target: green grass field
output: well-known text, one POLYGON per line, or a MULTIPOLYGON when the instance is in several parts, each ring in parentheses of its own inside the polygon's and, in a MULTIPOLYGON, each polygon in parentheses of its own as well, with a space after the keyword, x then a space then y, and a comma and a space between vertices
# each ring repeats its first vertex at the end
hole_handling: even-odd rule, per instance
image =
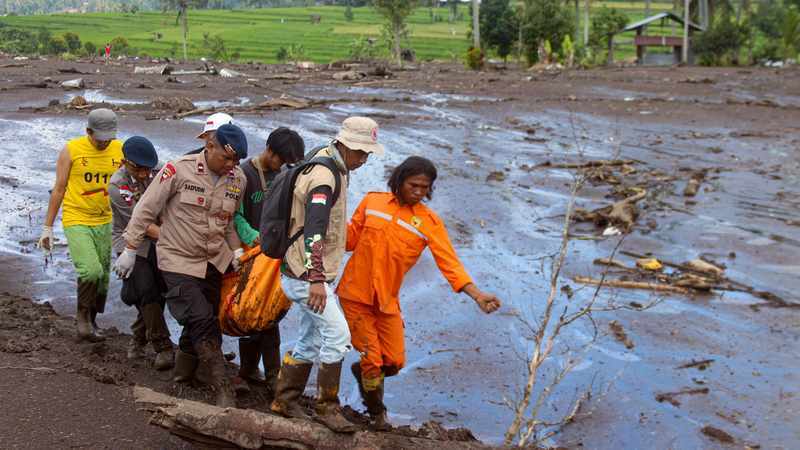
MULTIPOLYGON (((308 59, 318 62, 326 62, 347 57, 352 41, 362 36, 380 37, 382 20, 372 8, 354 8, 354 19, 351 23, 345 20, 343 7, 325 6, 306 8, 276 8, 245 10, 189 10, 189 55, 192 59, 210 55, 202 46, 204 33, 221 36, 229 53, 238 52, 242 61, 276 62, 276 52, 281 47, 288 47, 292 44, 302 44, 308 59), (320 24, 311 24, 310 15, 320 15, 320 24)), ((101 47, 116 36, 123 36, 141 54, 152 56, 181 56, 181 30, 175 21, 176 13, 141 12, 137 14, 63 14, 2 17, 0 21, 10 26, 34 31, 43 27, 48 29, 55 35, 70 31, 78 34, 83 42, 90 41, 101 47)), ((411 44, 419 59, 461 60, 469 45, 467 37, 469 29, 467 7, 461 7, 462 19, 453 23, 447 23, 447 9, 418 8, 410 18, 411 44), (430 14, 440 15, 445 21, 434 22, 430 14)), ((624 10, 631 18, 631 23, 644 17, 644 2, 593 2, 593 7, 598 8, 604 4, 624 10)), ((633 46, 622 44, 618 50, 618 58, 633 55, 633 46)), ((671 3, 653 3, 652 13, 671 9, 671 3)), ((632 36, 622 35, 618 40, 623 42, 632 40, 632 36)))

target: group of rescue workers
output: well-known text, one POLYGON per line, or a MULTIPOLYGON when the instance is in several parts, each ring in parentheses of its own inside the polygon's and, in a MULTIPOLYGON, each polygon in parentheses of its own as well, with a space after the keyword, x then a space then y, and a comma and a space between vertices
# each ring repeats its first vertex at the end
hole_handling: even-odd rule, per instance
POLYGON ((431 198, 438 171, 430 160, 412 155, 394 169, 388 181, 389 192, 368 192, 347 223, 347 191, 351 172, 364 165, 371 154, 383 155, 376 121, 366 117, 348 117, 331 143, 305 155, 304 141, 295 131, 281 127, 269 134, 264 152, 248 160, 247 137, 227 113, 210 115, 200 136, 205 146, 162 165, 153 144, 141 135, 117 141, 117 116, 109 109, 91 110, 85 136, 69 141, 57 157, 56 177, 38 246, 49 252, 54 242, 53 225, 60 208, 71 260, 77 275, 77 332, 79 339, 96 343, 105 339, 95 317, 105 309, 113 248, 116 258, 112 268, 123 280, 120 299, 138 310, 127 355, 131 359, 144 358, 148 342, 155 352, 154 369, 173 370, 175 382, 198 380, 214 387, 217 406, 235 407, 235 392, 248 390, 248 384, 267 384, 274 395, 270 410, 288 417, 311 418, 299 402, 315 361, 319 361, 314 418, 338 433, 357 430, 340 412, 338 394, 343 358, 353 346, 362 356, 351 368, 374 429, 390 429, 383 397, 385 377, 396 376, 405 364, 404 327, 398 295, 404 277, 427 246, 451 287, 472 297, 483 312, 490 313, 501 307, 498 298, 477 288, 457 257, 442 220, 422 202, 431 198), (281 360, 279 324, 239 340, 240 375, 232 380, 226 377, 220 324, 217 319, 223 273, 239 270, 245 249, 267 244, 276 238, 263 230, 262 215, 277 175, 303 163, 307 166, 292 181, 286 235, 277 237, 287 243, 281 265, 280 288, 300 313, 297 343, 281 360), (182 328, 176 354, 163 313, 165 305, 182 328), (352 252, 338 284, 334 287, 345 252, 352 252), (263 359, 264 376, 258 369, 263 359))

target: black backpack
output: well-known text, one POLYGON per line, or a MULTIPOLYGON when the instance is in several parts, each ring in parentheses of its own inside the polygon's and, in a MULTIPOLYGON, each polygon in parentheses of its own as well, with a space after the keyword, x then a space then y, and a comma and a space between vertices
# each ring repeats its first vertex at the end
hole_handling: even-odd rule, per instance
POLYGON ((305 156, 304 160, 292 166, 287 166, 273 180, 269 195, 266 199, 263 208, 260 224, 261 250, 266 256, 276 259, 282 259, 291 246, 303 233, 303 227, 292 236, 289 236, 289 223, 291 217, 294 191, 296 180, 299 175, 309 173, 314 166, 319 165, 325 166, 333 173, 335 180, 335 187, 333 195, 333 205, 339 199, 341 188, 341 174, 333 158, 322 156, 317 158, 316 154, 328 146, 321 146, 315 148, 305 156))

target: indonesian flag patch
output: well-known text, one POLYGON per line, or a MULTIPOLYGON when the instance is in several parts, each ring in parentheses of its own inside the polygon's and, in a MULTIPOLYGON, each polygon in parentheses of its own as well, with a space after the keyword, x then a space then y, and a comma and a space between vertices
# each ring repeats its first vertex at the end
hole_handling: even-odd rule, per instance
POLYGON ((312 194, 312 199, 311 203, 320 205, 325 206, 327 203, 327 195, 323 193, 312 194))
POLYGON ((160 179, 160 183, 163 183, 174 175, 175 175, 176 171, 175 167, 170 163, 167 163, 164 168, 160 179))

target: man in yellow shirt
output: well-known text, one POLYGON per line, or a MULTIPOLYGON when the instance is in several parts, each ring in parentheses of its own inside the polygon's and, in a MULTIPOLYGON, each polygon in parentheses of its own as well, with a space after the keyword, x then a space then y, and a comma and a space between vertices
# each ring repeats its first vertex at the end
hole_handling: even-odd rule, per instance
POLYGON ((80 339, 95 342, 103 340, 96 323, 96 315, 104 311, 109 279, 112 238, 112 216, 107 187, 112 175, 120 167, 123 160, 122 142, 116 139, 117 118, 114 112, 108 109, 95 109, 89 114, 86 135, 69 141, 59 154, 56 166, 56 179, 52 190, 39 244, 40 248, 50 251, 53 243, 53 224, 63 201, 62 221, 71 259, 78 277, 77 290, 77 332, 80 339))

